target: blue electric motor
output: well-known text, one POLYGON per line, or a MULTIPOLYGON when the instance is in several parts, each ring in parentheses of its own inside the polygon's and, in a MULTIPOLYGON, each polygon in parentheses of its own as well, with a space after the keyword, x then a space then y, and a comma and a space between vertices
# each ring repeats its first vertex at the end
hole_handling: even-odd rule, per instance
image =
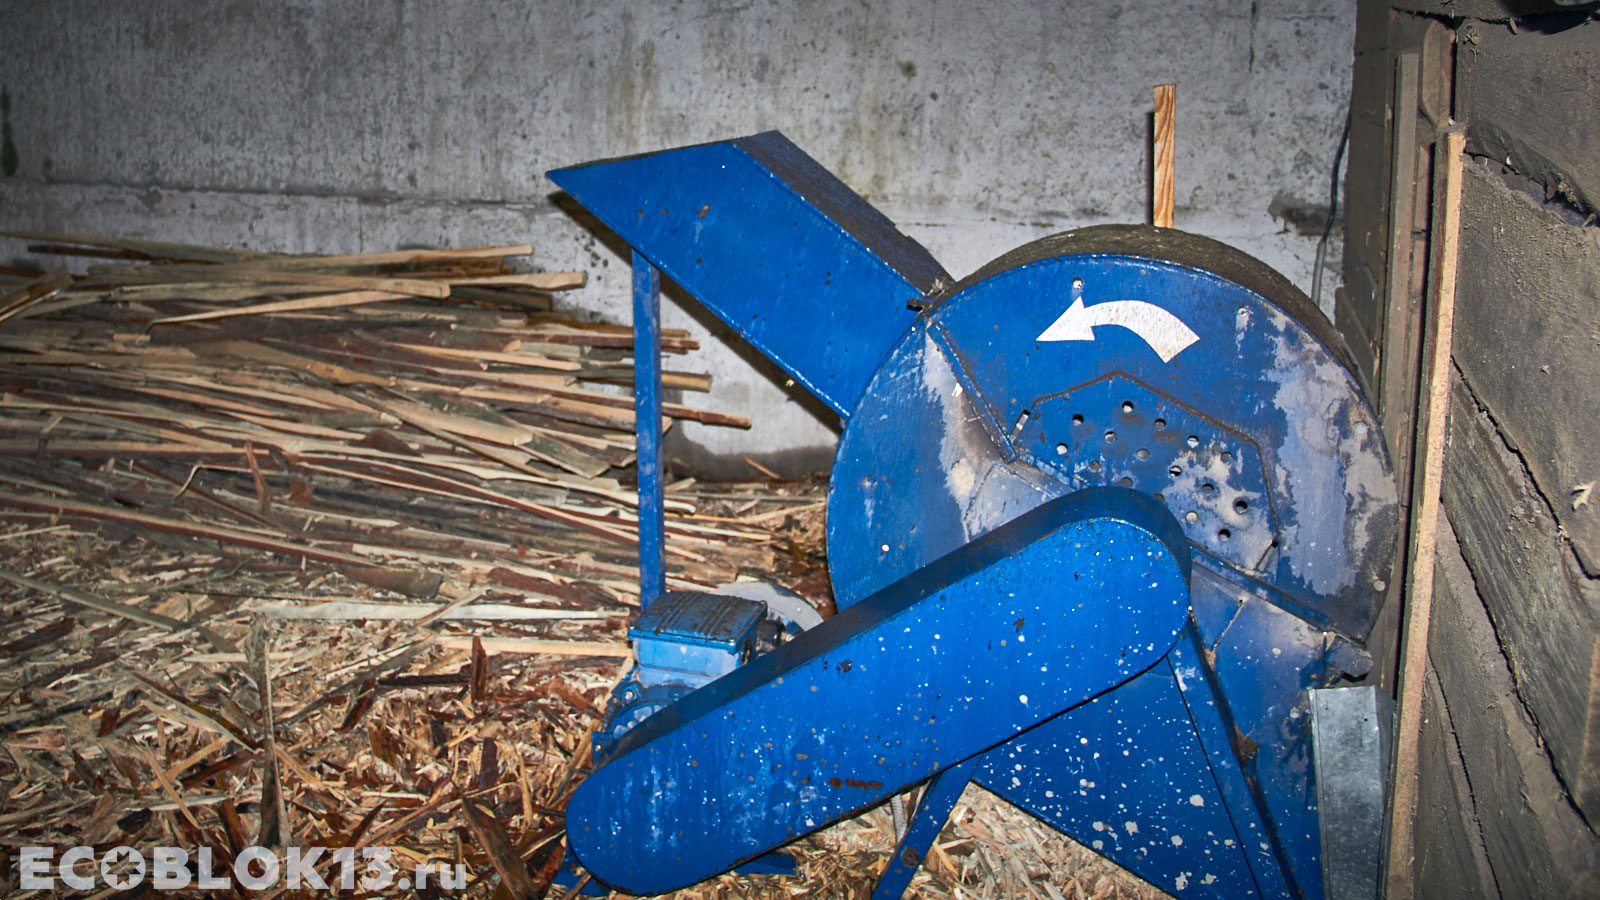
POLYGON ((669 592, 657 598, 635 621, 629 632, 637 664, 614 691, 605 725, 592 736, 596 758, 604 758, 619 737, 667 704, 748 662, 754 656, 758 629, 768 614, 764 604, 735 597, 695 592, 669 592))
POLYGON ((761 858, 778 846, 925 781, 928 787, 876 896, 898 898, 965 784, 975 781, 1178 897, 1344 897, 1319 832, 1318 769, 1350 762, 1313 756, 1312 693, 1371 666, 1364 645, 1389 585, 1399 520, 1386 445, 1341 339, 1305 296, 1274 271, 1226 245, 1166 228, 1106 226, 1052 236, 1014 250, 958 283, 885 217, 776 132, 554 171, 550 177, 636 250, 636 264, 660 269, 835 411, 844 423, 828 496, 828 561, 839 614, 746 660, 762 609, 668 594, 649 607, 633 630, 639 661, 598 740, 597 767, 566 810, 572 857, 602 885, 642 895, 672 890, 761 858))

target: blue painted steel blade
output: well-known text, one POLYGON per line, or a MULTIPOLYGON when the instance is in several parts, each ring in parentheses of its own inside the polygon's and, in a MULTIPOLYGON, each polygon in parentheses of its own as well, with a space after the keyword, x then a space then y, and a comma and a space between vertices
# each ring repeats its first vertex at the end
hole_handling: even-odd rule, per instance
POLYGON ((946 822, 952 809, 976 771, 980 760, 986 757, 980 755, 942 771, 929 781, 903 836, 890 859, 888 867, 875 888, 872 900, 901 900, 911 881, 946 822))
POLYGON ((1071 710, 985 754, 976 781, 1177 898, 1281 897, 1281 891, 1260 891, 1237 822, 1232 818, 1202 744, 1198 739, 1169 659, 1112 691, 1071 710))
POLYGON ((548 172, 550 178, 634 248, 844 418, 848 416, 880 360, 915 317, 907 302, 924 296, 949 277, 925 249, 895 229, 894 224, 776 131, 740 139, 592 163, 548 172))
POLYGON ((633 333, 636 451, 638 491, 640 595, 641 608, 647 607, 665 590, 664 533, 664 492, 662 462, 662 397, 660 339, 659 271, 636 251, 633 255, 633 333))
POLYGON ((624 736, 613 753, 577 790, 567 808, 567 827, 574 851, 591 874, 615 888, 653 894, 689 885, 898 792, 1132 677, 1164 656, 1187 620, 1188 547, 1171 515, 1145 496, 1118 487, 1082 491, 1040 507, 919 570, 781 647, 665 708, 624 736))

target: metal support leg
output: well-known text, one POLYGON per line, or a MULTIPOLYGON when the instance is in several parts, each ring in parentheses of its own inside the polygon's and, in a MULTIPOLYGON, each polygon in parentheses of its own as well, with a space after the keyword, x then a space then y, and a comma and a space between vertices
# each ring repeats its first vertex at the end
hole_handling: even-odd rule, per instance
POLYGON ((641 608, 646 607, 665 590, 663 473, 661 462, 662 416, 660 336, 659 271, 638 252, 633 252, 633 275, 634 383, 636 419, 636 457, 638 492, 640 594, 641 608))
MULTIPOLYGON (((936 775, 930 780, 906 830, 872 896, 874 900, 900 900, 947 820, 951 810, 975 772, 980 755, 951 767, 936 775)), ((889 802, 900 802, 895 798, 889 802)))

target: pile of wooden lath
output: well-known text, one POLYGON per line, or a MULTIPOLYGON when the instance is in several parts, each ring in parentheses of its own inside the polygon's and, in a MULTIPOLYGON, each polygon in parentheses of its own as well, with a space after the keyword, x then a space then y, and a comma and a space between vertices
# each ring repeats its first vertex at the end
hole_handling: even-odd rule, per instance
MULTIPOLYGON (((551 311, 550 291, 583 285, 583 273, 511 274, 506 258, 531 248, 383 253, 349 257, 262 256, 210 249, 79 238, 172 262, 94 265, 86 278, 44 275, 0 302, 11 324, 0 333, 0 474, 13 473, 0 505, 123 523, 337 565, 356 579, 429 597, 444 576, 504 586, 573 604, 624 603, 636 593, 627 562, 637 541, 631 492, 605 474, 633 459, 631 398, 602 387, 631 381, 630 333, 620 326, 581 323, 551 311), (597 593, 569 589, 570 573, 583 565, 612 566, 597 593), (36 471, 38 458, 104 460, 104 472, 83 473, 55 465, 49 478, 36 471)), ((696 566, 699 581, 728 578, 740 543, 764 539, 764 531, 696 518, 687 503, 675 503, 673 557, 696 566), (702 547, 733 548, 708 566, 702 547)), ((667 416, 728 425, 749 424, 733 417, 669 404, 667 416)), ((705 391, 705 376, 668 371, 668 387, 705 391)), ((668 332, 662 349, 679 354, 695 346, 680 332, 668 332)))
MULTIPOLYGON (((325 257, 285 256, 66 235, 30 235, 39 250, 134 260, 90 269, 87 277, 7 271, 0 283, 0 616, 6 638, 0 675, 0 844, 213 847, 223 862, 245 845, 391 847, 401 866, 427 860, 466 864, 475 897, 541 891, 561 853, 563 803, 589 763, 588 737, 609 689, 628 664, 624 628, 636 603, 634 494, 614 477, 632 462, 631 398, 610 386, 631 381, 628 330, 557 315, 548 292, 582 285, 581 273, 516 274, 506 261, 529 247, 325 257)), ((719 584, 743 574, 782 581, 826 608, 819 483, 704 486, 683 481, 669 493, 668 568, 679 586, 719 584)), ((971 791, 916 884, 919 897, 1154 897, 1153 890, 980 791, 971 791)), ((793 846, 802 874, 792 879, 728 876, 680 897, 864 896, 893 843, 883 807, 793 846)), ((666 415, 739 426, 736 419, 673 404, 666 415)), ((705 390, 704 376, 669 372, 669 386, 705 390)), ((693 350, 684 334, 667 332, 664 350, 693 350)))

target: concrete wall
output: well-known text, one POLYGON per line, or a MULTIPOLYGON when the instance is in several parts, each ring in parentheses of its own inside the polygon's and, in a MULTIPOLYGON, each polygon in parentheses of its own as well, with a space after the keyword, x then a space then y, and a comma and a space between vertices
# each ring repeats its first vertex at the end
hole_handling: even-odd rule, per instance
MULTIPOLYGON (((545 169, 595 158, 780 129, 922 241, 958 277, 1024 240, 1073 226, 1146 220, 1150 87, 1178 82, 1177 226, 1241 246, 1309 290, 1320 208, 1349 93, 1355 2, 1196 0, 1192 2, 817 2, 539 3, 535 2, 305 2, 295 3, 0 3, 0 79, 10 151, 0 157, 0 226, 89 231, 295 251, 349 252, 406 246, 532 241, 537 268, 590 268, 593 286, 567 299, 595 315, 626 320, 626 264, 553 203, 545 169)), ((831 431, 768 374, 707 334, 706 313, 669 301, 667 325, 694 329, 709 345, 693 362, 718 378, 707 405, 758 417, 750 433, 686 426, 684 436, 720 454, 831 446, 831 431)), ((0 261, 17 258, 22 244, 0 241, 0 261)))

